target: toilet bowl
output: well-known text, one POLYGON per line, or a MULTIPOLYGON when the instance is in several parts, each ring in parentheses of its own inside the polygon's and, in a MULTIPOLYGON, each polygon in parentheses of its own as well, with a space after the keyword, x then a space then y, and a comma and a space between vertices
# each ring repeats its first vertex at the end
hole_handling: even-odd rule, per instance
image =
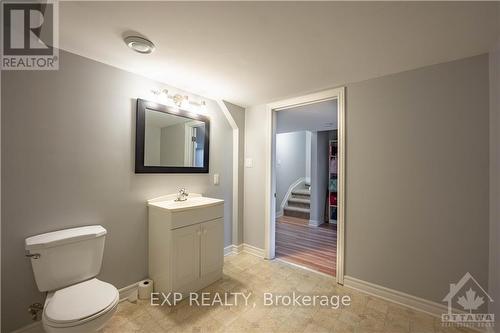
POLYGON ((95 332, 102 328, 111 317, 115 313, 119 299, 119 294, 116 288, 112 285, 95 278, 49 293, 45 302, 42 320, 45 331, 49 333, 55 332, 74 333, 82 333, 95 332))
POLYGON ((112 285, 94 278, 100 271, 104 249, 106 230, 101 226, 96 225, 56 231, 30 237, 25 240, 25 248, 32 265, 34 276, 39 290, 48 292, 43 311, 42 320, 44 330, 49 333, 55 332, 74 333, 87 333, 96 332, 103 327, 115 312, 119 301, 119 294, 117 289, 112 285))

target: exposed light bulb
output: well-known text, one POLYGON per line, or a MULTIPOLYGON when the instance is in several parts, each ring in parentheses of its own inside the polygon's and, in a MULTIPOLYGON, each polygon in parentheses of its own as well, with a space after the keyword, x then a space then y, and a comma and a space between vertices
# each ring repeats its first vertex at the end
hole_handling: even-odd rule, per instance
POLYGON ((181 107, 185 108, 189 108, 190 107, 189 98, 186 94, 183 98, 183 100, 181 102, 181 107))
POLYGON ((174 103, 177 107, 181 107, 183 102, 184 98, 182 95, 178 94, 177 94, 173 96, 172 99, 174 103))
POLYGON ((201 101, 200 106, 199 108, 201 113, 205 113, 207 112, 207 108, 206 101, 202 100, 204 101, 201 101))

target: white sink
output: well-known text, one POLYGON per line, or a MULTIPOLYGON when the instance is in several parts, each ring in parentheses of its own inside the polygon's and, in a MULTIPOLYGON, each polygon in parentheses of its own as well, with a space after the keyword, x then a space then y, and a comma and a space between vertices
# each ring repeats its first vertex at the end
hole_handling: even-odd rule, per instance
POLYGON ((222 204, 223 200, 208 197, 204 197, 199 194, 194 193, 190 193, 186 201, 175 201, 176 198, 176 194, 167 195, 154 199, 148 200, 148 206, 153 206, 167 210, 172 211, 181 211, 204 207, 212 206, 222 204))

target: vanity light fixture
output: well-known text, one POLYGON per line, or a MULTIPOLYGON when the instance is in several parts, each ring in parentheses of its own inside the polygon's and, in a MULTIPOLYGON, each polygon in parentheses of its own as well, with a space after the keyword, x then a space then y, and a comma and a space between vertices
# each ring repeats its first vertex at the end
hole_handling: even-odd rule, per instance
POLYGON ((124 38, 124 40, 128 47, 137 52, 143 54, 148 54, 152 53, 155 49, 155 45, 149 40, 145 38, 137 36, 128 36, 124 38))
POLYGON ((173 101, 177 107, 182 107, 184 103, 184 101, 188 102, 188 96, 183 96, 179 94, 177 94, 172 97, 172 99, 173 101))
POLYGON ((177 94, 169 95, 169 91, 166 89, 151 89, 151 93, 158 102, 165 104, 169 106, 173 106, 178 108, 197 113, 206 113, 206 101, 203 100, 199 102, 193 101, 189 99, 189 96, 185 95, 177 94))

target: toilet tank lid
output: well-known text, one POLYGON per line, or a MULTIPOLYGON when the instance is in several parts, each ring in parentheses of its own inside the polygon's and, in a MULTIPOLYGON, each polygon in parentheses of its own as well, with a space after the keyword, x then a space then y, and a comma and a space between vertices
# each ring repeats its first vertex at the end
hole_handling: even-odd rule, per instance
POLYGON ((100 237, 106 235, 106 229, 99 225, 91 225, 93 226, 88 226, 66 229, 56 231, 33 236, 25 239, 25 250, 33 250, 52 247, 67 243, 77 242, 82 240, 100 237))

